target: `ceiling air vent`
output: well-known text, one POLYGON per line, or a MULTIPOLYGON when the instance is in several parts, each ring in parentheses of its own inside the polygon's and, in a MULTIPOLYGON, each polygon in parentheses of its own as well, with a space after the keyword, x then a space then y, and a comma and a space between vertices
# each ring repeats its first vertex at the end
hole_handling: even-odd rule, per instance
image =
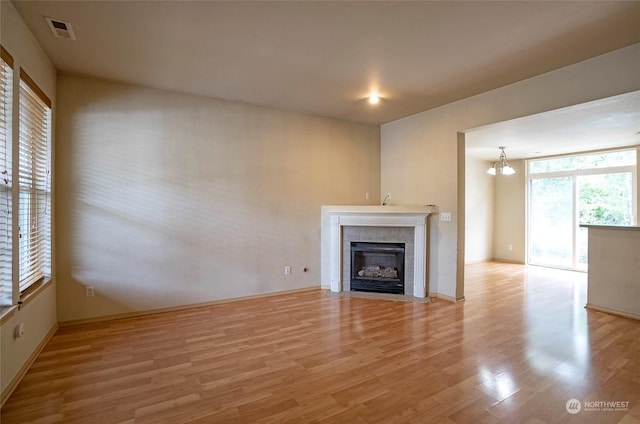
POLYGON ((72 40, 77 40, 74 33, 69 22, 53 19, 45 16, 45 20, 46 20, 54 36, 60 38, 72 40))

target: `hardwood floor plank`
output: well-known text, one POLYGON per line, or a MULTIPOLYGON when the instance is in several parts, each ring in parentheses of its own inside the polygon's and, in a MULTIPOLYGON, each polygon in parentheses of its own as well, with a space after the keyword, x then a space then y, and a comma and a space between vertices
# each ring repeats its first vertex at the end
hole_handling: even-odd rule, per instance
POLYGON ((540 424, 563 423, 640 423, 640 322, 583 308, 586 301, 586 274, 509 264, 481 263, 466 267, 466 302, 453 303, 437 300, 427 303, 338 296, 322 290, 298 292, 133 318, 61 328, 51 339, 1 411, 1 423, 124 423, 129 424, 164 423, 432 423, 454 424, 477 423, 540 424), (628 408, 615 411, 590 410, 584 407, 595 401, 628 401, 628 408), (579 400, 584 410, 570 415, 565 405, 570 398, 579 400))

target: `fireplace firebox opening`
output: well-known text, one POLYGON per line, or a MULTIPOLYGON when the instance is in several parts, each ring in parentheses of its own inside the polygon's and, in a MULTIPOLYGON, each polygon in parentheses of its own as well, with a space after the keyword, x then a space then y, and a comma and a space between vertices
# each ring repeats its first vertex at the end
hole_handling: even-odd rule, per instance
POLYGON ((351 276, 350 287, 351 291, 357 291, 400 294, 404 294, 404 266, 405 244, 399 243, 351 242, 351 276))

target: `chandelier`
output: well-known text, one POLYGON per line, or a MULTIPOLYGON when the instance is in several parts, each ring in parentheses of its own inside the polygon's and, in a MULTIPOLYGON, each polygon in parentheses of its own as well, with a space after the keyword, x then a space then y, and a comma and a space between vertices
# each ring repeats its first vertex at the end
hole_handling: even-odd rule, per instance
POLYGON ((488 174, 493 175, 499 174, 502 175, 511 175, 515 173, 515 170, 508 164, 505 152, 504 153, 505 146, 498 147, 501 151, 498 162, 495 162, 487 171, 488 174))

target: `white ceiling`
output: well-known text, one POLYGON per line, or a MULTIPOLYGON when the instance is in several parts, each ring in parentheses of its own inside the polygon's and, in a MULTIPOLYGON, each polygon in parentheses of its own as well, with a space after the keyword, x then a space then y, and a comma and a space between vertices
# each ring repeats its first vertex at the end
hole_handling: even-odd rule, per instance
POLYGON ((262 105, 370 124, 380 124, 493 89, 629 45, 640 41, 640 1, 452 1, 448 2, 326 1, 227 1, 11 1, 58 70, 176 91, 262 105), (43 17, 71 22, 77 41, 54 38, 43 17), (378 90, 384 101, 373 107, 364 100, 373 89, 378 90))
POLYGON ((475 157, 496 162, 500 153, 498 146, 505 146, 508 159, 521 159, 603 149, 616 147, 640 145, 640 90, 622 95, 508 121, 470 130, 465 133, 466 154, 475 157))

